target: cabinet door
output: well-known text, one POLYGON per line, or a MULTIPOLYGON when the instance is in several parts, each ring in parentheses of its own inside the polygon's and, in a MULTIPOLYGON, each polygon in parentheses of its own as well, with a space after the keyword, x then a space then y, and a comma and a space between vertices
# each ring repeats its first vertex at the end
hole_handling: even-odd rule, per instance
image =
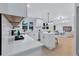
POLYGON ((32 32, 31 32, 27 34, 35 40, 38 40, 38 33, 32 32))
POLYGON ((37 33, 33 33, 33 38, 34 40, 38 40, 38 33, 36 32, 37 33))
POLYGON ((28 6, 24 3, 11 3, 9 4, 8 5, 8 14, 19 16, 27 17, 26 16, 26 10, 27 12, 26 6, 28 6))
POLYGON ((55 44, 56 42, 54 36, 55 35, 49 34, 43 34, 41 39, 41 43, 43 43, 48 49, 52 49, 55 48, 55 44))

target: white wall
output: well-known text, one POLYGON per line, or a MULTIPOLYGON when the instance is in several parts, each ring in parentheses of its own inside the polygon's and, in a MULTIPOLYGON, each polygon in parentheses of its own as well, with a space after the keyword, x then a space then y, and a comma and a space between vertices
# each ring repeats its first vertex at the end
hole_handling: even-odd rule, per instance
POLYGON ((74 40, 75 38, 74 42, 75 46, 74 44, 75 48, 75 55, 79 55, 79 10, 78 6, 79 8, 79 3, 75 3, 75 36, 74 40))
POLYGON ((11 50, 9 46, 9 42, 8 42, 10 37, 9 32, 10 29, 11 31, 12 27, 12 26, 4 16, 2 14, 2 55, 6 55, 8 52, 9 51, 11 50))
MULTIPOLYGON (((66 21, 66 24, 63 24, 64 25, 71 25, 73 28, 73 32, 74 30, 74 3, 30 3, 28 9, 27 7, 28 15, 27 13, 28 17, 41 18, 45 18, 43 19, 46 23, 47 19, 47 16, 48 18, 47 14, 49 11, 49 14, 50 12, 49 19, 57 22, 54 23, 56 23, 60 22, 61 23, 60 26, 61 24, 62 26, 62 21, 61 18, 58 22, 58 17, 61 16, 65 17, 63 19, 64 20, 68 20, 68 24, 66 21)), ((61 31, 61 30, 60 29, 60 31, 61 31)))
POLYGON ((28 15, 29 17, 33 17, 38 18, 36 17, 40 18, 39 17, 43 18, 47 18, 47 13, 50 12, 50 18, 53 18, 59 16, 72 16, 74 11, 73 8, 74 8, 73 5, 75 4, 71 3, 30 3, 29 6, 28 10, 26 11, 28 11, 28 15))

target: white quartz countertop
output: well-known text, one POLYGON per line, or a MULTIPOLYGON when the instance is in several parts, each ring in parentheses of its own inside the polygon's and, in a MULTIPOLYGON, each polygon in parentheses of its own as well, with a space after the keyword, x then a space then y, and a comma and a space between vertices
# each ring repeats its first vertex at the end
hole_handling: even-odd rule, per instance
POLYGON ((9 52, 8 55, 14 55, 21 52, 28 51, 30 49, 31 49, 43 46, 43 44, 39 43, 41 42, 36 41, 27 35, 24 35, 24 40, 18 40, 13 42, 13 46, 12 49, 13 47, 12 51, 9 52))
POLYGON ((54 35, 56 33, 52 32, 48 32, 50 33, 46 32, 43 32, 43 34, 53 34, 54 35))

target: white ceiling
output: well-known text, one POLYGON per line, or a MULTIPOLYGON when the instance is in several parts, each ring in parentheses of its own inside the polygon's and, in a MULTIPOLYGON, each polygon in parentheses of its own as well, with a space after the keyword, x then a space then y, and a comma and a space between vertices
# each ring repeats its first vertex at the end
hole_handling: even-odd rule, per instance
POLYGON ((47 20, 47 14, 49 11, 50 15, 50 19, 53 18, 55 18, 59 16, 65 16, 70 17, 74 15, 74 4, 72 3, 30 3, 27 11, 28 11, 28 15, 29 17, 40 18, 46 18, 47 20))

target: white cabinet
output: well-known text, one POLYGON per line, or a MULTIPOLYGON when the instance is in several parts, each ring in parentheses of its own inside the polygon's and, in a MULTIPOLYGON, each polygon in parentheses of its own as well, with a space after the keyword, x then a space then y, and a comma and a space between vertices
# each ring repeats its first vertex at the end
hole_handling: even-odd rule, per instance
POLYGON ((41 43, 45 45, 44 46, 51 50, 52 49, 56 47, 56 41, 54 35, 55 34, 47 33, 42 33, 41 36, 41 43))
POLYGON ((38 32, 29 32, 28 35, 34 39, 34 40, 38 40, 38 32))
POLYGON ((27 5, 22 3, 10 3, 12 4, 8 4, 8 14, 19 16, 21 16, 26 17, 26 13, 27 9, 26 10, 27 6, 26 8, 27 5))

